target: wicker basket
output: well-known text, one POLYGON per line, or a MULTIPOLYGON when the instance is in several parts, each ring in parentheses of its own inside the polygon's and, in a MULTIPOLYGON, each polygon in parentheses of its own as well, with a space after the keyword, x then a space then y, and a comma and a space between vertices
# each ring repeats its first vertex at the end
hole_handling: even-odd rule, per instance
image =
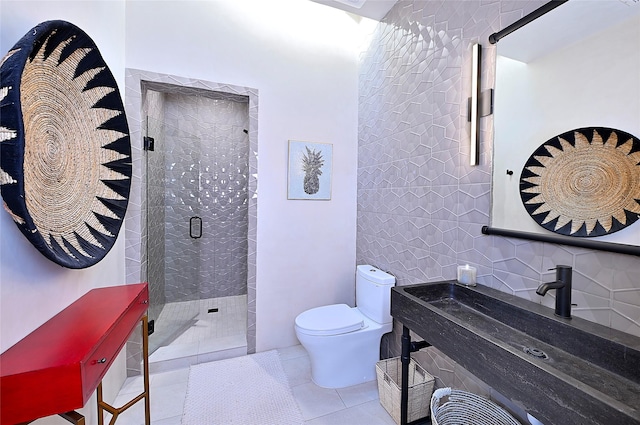
POLYGON ((478 395, 464 391, 448 388, 441 388, 434 391, 431 400, 431 415, 432 425, 522 425, 503 409, 494 403, 487 399, 478 395))
MULTIPOLYGON (((376 371, 380 403, 392 417, 396 423, 400 424, 401 408, 401 386, 402 368, 400 357, 397 357, 380 361, 376 365, 376 371)), ((410 422, 429 416, 429 402, 434 384, 434 377, 427 372, 414 360, 410 359, 409 367, 408 390, 408 399, 407 420, 410 422)))

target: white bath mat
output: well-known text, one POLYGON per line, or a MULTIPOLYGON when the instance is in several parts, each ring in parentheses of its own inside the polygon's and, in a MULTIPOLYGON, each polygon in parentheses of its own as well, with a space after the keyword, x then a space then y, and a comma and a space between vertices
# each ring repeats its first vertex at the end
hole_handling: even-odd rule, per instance
POLYGON ((303 424, 302 415, 290 389, 278 352, 274 350, 266 352, 191 366, 182 420, 182 425, 226 425, 230 424, 245 425, 298 425, 303 424))

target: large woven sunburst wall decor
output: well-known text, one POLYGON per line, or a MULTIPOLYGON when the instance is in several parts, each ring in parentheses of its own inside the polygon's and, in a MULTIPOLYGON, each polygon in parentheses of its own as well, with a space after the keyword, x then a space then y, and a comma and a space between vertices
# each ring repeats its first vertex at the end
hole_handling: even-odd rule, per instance
POLYGON ((634 223, 640 216, 640 140, 624 131, 601 127, 590 127, 568 131, 547 141, 534 152, 524 166, 520 179, 520 195, 527 212, 539 225, 553 232, 569 236, 584 237, 602 236, 618 231, 634 223))
POLYGON ((132 170, 129 130, 119 90, 112 74, 92 39, 79 28, 68 22, 57 20, 44 22, 31 29, 6 55, 0 65, 0 187, 5 207, 21 231, 36 248, 49 259, 65 267, 77 269, 89 267, 100 261, 112 247, 120 230, 128 203, 132 170))

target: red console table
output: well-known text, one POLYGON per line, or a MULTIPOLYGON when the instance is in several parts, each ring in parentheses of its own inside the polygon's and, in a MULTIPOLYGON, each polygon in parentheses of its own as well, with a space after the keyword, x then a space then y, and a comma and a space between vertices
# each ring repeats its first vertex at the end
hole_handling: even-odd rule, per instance
POLYGON ((147 283, 93 289, 16 344, 0 355, 0 425, 10 425, 28 423, 42 417, 58 414, 69 421, 80 425, 84 424, 84 417, 74 411, 84 406, 93 392, 98 388, 98 401, 99 423, 103 422, 103 409, 113 413, 112 424, 120 412, 141 399, 145 399, 146 423, 149 424, 149 401, 147 312, 149 296, 147 283), (117 355, 142 319, 144 373, 145 391, 121 409, 112 408, 102 400, 101 381, 117 355))

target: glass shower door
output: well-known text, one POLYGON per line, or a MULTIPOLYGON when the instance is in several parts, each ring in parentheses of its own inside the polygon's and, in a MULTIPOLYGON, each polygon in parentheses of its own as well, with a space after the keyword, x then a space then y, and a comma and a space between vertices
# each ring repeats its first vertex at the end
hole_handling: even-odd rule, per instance
POLYGON ((200 196, 200 169, 199 138, 173 124, 166 116, 161 119, 148 117, 148 137, 153 138, 153 150, 146 150, 147 184, 147 273, 150 289, 150 311, 157 315, 149 317, 155 322, 154 332, 150 337, 150 353, 173 342, 198 321, 201 293, 199 284, 201 247, 200 196))
POLYGON ((248 160, 249 156, 248 105, 246 98, 236 96, 229 99, 218 93, 203 95, 196 93, 147 91, 148 109, 147 135, 154 138, 153 149, 146 152, 147 186, 147 272, 151 296, 151 310, 159 309, 154 334, 150 338, 150 350, 172 343, 184 352, 192 345, 223 347, 223 343, 211 341, 217 338, 231 338, 233 344, 242 339, 246 348, 246 338, 248 255, 248 160))

